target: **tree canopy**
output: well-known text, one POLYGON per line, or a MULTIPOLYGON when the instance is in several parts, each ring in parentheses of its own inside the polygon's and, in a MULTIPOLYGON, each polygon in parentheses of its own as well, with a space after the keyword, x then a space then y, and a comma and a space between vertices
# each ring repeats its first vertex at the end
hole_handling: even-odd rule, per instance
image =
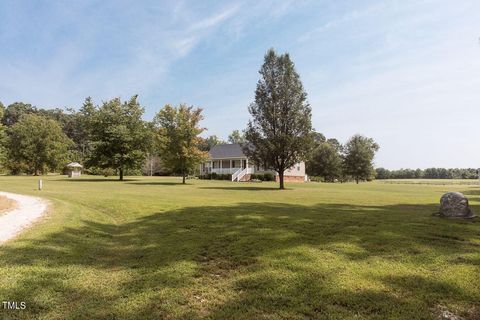
POLYGON ((14 172, 24 170, 38 175, 39 172, 43 174, 49 170, 53 170, 58 169, 64 165, 68 157, 68 150, 74 144, 64 133, 58 122, 39 115, 31 114, 23 114, 8 130, 7 146, 8 154, 8 159, 7 166, 14 172))
POLYGON ((177 107, 167 105, 157 113, 154 120, 157 130, 157 139, 159 154, 165 165, 173 171, 182 175, 182 183, 185 184, 186 175, 196 168, 206 156, 206 152, 200 150, 201 139, 199 136, 205 129, 200 126, 200 121, 203 120, 202 109, 182 104, 177 107))
POLYGON ((308 174, 323 177, 324 181, 333 182, 337 179, 341 177, 342 173, 342 157, 337 147, 338 146, 333 145, 326 141, 322 143, 314 150, 312 158, 307 162, 308 166, 308 174))
POLYGON ((82 111, 84 124, 88 130, 90 140, 89 143, 90 152, 88 156, 87 166, 92 166, 100 168, 110 168, 118 171, 119 179, 123 181, 124 171, 128 169, 140 168, 145 156, 151 145, 151 136, 146 122, 142 120, 144 109, 139 105, 136 94, 128 101, 123 102, 117 98, 104 102, 101 107, 94 106, 88 98, 82 111))
POLYGON ((307 101, 307 95, 303 88, 300 78, 288 54, 279 55, 271 48, 265 55, 264 62, 259 72, 261 76, 255 92, 255 101, 248 107, 252 118, 249 122, 245 134, 246 143, 245 151, 254 162, 271 168, 279 174, 279 188, 284 190, 284 171, 300 161, 306 159, 313 145, 313 137, 311 119, 311 109, 307 101))
POLYGON ((350 175, 357 183, 362 180, 368 180, 375 176, 373 165, 373 161, 375 154, 378 150, 379 146, 373 139, 357 134, 350 138, 344 146, 344 170, 345 174, 350 175))
POLYGON ((215 135, 211 135, 206 138, 200 138, 199 147, 200 150, 209 152, 211 148, 216 145, 225 143, 224 141, 219 138, 215 135))
POLYGON ((232 144, 238 144, 242 145, 245 144, 245 137, 243 133, 242 133, 238 130, 233 130, 231 134, 228 137, 228 142, 232 144))

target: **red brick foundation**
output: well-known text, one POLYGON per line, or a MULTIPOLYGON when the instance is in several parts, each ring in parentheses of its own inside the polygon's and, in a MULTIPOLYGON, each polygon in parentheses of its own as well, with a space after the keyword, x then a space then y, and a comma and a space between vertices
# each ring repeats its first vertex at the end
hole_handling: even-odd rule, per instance
POLYGON ((241 181, 250 181, 251 177, 251 174, 247 174, 243 176, 240 180, 241 181))
MULTIPOLYGON (((303 182, 305 181, 305 177, 303 176, 284 176, 284 182, 303 182)), ((276 182, 279 182, 279 177, 280 176, 276 175, 276 182)))

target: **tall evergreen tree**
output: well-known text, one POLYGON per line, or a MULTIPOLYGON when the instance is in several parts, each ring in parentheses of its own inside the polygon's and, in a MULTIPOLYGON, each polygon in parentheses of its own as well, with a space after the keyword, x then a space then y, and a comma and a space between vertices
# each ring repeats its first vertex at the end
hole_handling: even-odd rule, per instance
POLYGON ((205 129, 200 126, 200 122, 203 118, 202 114, 202 109, 190 107, 182 103, 179 107, 174 107, 168 104, 161 110, 157 114, 154 121, 157 128, 157 137, 158 149, 160 152, 160 156, 165 165, 173 171, 182 175, 182 184, 186 183, 186 176, 196 168, 206 156, 205 152, 200 150, 201 139, 199 136, 205 129))
POLYGON ((355 180, 358 185, 360 180, 367 180, 371 178, 375 175, 373 165, 373 161, 375 154, 378 150, 379 146, 373 139, 357 134, 349 139, 344 148, 344 172, 355 180))
POLYGON ((245 134, 246 144, 244 148, 246 153, 256 164, 269 166, 279 174, 279 188, 284 190, 284 172, 298 162, 306 159, 313 145, 313 137, 311 121, 311 109, 307 101, 307 95, 291 60, 289 54, 277 55, 274 50, 270 49, 265 56, 264 63, 259 72, 261 76, 255 92, 255 101, 249 107, 249 111, 252 117, 248 124, 245 134))
POLYGON ((85 112, 85 125, 89 128, 90 144, 91 151, 86 165, 102 168, 111 168, 118 171, 120 181, 124 180, 124 170, 140 168, 151 145, 151 135, 146 122, 142 120, 144 109, 139 105, 136 94, 129 101, 121 102, 119 98, 115 98, 109 101, 104 102, 101 107, 92 107, 91 101, 87 99, 85 109, 89 110, 85 112))

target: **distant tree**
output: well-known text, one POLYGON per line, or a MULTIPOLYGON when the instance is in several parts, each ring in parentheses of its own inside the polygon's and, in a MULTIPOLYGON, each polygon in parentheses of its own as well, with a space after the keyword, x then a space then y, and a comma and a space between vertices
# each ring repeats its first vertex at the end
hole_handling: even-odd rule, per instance
POLYGON ((56 108, 54 109, 38 109, 37 115, 38 114, 57 121, 61 126, 64 133, 74 142, 75 146, 73 150, 73 157, 75 161, 81 162, 85 161, 88 142, 88 132, 87 128, 82 120, 83 116, 82 113, 70 108, 62 109, 56 108))
POLYGON ((245 142, 245 137, 243 133, 242 133, 238 130, 234 130, 228 137, 228 142, 232 144, 238 144, 243 145, 245 142))
POLYGON ((74 144, 63 132, 59 124, 54 120, 33 114, 23 114, 17 122, 8 129, 7 147, 8 153, 8 165, 14 173, 23 169, 36 175, 40 173, 44 174, 49 170, 55 170, 60 168, 67 161, 69 148, 74 144))
POLYGON ((381 167, 375 169, 376 174, 375 178, 380 180, 383 179, 389 179, 391 178, 391 174, 389 170, 381 167))
POLYGON ((2 124, 6 126, 10 126, 14 124, 19 121, 20 117, 24 114, 34 114, 38 112, 38 111, 35 107, 30 104, 26 104, 21 102, 16 102, 11 104, 6 108, 2 118, 2 124))
POLYGON ((255 95, 255 102, 249 106, 249 111, 252 117, 248 124, 245 134, 246 144, 244 148, 246 153, 255 163, 267 165, 279 174, 279 188, 284 190, 284 171, 298 162, 307 158, 313 146, 313 137, 311 121, 311 109, 307 101, 307 95, 291 60, 289 54, 277 55, 274 50, 270 49, 265 56, 264 63, 259 72, 261 77, 257 84, 255 95))
POLYGON ((226 143, 215 135, 211 135, 206 138, 199 138, 200 140, 199 145, 199 149, 202 151, 210 151, 211 148, 216 145, 221 144, 222 144, 226 143))
POLYGON ((326 142, 326 138, 322 133, 318 132, 314 132, 312 133, 313 137, 313 140, 316 146, 318 146, 323 143, 326 142))
POLYGON ((337 152, 342 153, 343 151, 343 146, 337 139, 333 138, 330 138, 325 141, 332 146, 337 152))
POLYGON ((341 177, 342 171, 342 160, 341 155, 337 149, 328 142, 323 142, 319 147, 315 149, 314 154, 310 162, 309 168, 311 175, 323 177, 325 181, 332 182, 341 177))
POLYGON ((345 173, 353 178, 356 182, 358 184, 360 180, 367 180, 371 178, 374 173, 373 164, 373 159, 379 148, 378 144, 373 141, 375 140, 359 135, 355 135, 345 144, 344 151, 344 169, 345 173))
POLYGON ((142 165, 142 174, 148 176, 156 176, 167 175, 171 174, 171 171, 167 168, 166 167, 162 160, 159 156, 152 153, 151 153, 149 154, 148 154, 143 164, 142 165))
POLYGON ((187 174, 194 171, 206 156, 205 152, 200 150, 201 138, 198 136, 206 129, 199 126, 202 119, 203 121, 202 109, 198 108, 190 107, 182 103, 179 107, 174 107, 170 105, 166 105, 163 109, 159 111, 155 117, 154 122, 157 128, 157 138, 158 148, 162 160, 166 166, 174 172, 182 174, 182 183, 185 184, 187 174))
POLYGON ((128 101, 123 102, 117 98, 104 102, 101 107, 96 107, 89 104, 92 102, 87 99, 85 107, 89 111, 82 113, 85 118, 85 124, 89 131, 91 151, 87 160, 87 166, 97 167, 104 169, 111 168, 118 172, 120 182, 124 177, 124 171, 128 169, 138 169, 144 160, 147 152, 151 146, 151 133, 146 122, 142 120, 144 109, 139 105, 136 94, 128 101))
MULTIPOLYGON (((5 146, 6 142, 6 136, 5 127, 4 125, 0 123, 0 168, 1 166, 2 170, 6 163, 6 151, 7 151, 5 146)), ((5 109, 4 105, 0 102, 0 119, 2 119, 5 111, 5 109)))

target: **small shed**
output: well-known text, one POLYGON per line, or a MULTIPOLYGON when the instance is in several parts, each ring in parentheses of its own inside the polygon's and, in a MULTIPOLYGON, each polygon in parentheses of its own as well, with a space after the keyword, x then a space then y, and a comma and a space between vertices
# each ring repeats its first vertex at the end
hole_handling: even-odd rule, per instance
POLYGON ((81 175, 81 171, 83 167, 82 165, 76 162, 72 162, 67 165, 68 171, 68 175, 70 178, 75 177, 80 177, 81 175))

